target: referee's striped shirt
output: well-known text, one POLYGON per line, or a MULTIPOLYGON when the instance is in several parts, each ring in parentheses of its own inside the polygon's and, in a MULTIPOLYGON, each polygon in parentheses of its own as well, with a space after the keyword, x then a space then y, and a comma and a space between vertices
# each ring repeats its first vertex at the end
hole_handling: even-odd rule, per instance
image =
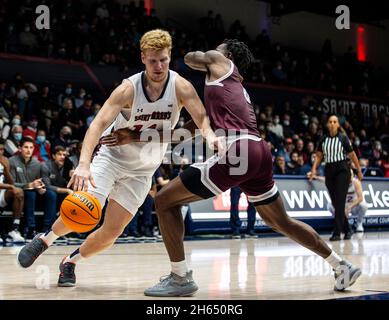
POLYGON ((324 161, 327 163, 333 163, 346 160, 347 158, 347 154, 353 151, 353 148, 350 141, 346 135, 340 132, 336 136, 332 137, 329 135, 325 135, 320 141, 318 145, 318 151, 322 152, 324 156, 324 161))

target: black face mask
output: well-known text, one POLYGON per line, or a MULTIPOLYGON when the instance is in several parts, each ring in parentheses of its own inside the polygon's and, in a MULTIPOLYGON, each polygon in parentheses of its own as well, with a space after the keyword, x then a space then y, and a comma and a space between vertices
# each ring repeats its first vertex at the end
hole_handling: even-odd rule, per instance
POLYGON ((65 140, 69 140, 71 136, 71 134, 67 133, 68 134, 64 134, 63 137, 65 140))

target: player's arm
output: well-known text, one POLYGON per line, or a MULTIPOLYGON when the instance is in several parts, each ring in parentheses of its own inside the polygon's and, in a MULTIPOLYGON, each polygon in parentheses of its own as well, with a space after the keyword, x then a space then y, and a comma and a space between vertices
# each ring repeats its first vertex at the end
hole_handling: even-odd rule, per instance
POLYGON ((6 183, 0 183, 0 189, 3 189, 10 190, 17 187, 14 184, 12 177, 10 173, 10 166, 9 161, 7 158, 3 157, 0 162, 3 166, 4 167, 3 172, 5 180, 6 183))
POLYGON ((196 91, 192 84, 187 80, 179 76, 177 77, 176 83, 176 87, 177 97, 179 101, 180 105, 184 106, 192 118, 194 122, 199 129, 202 135, 206 140, 209 146, 212 148, 216 147, 221 154, 225 149, 225 139, 222 137, 217 137, 211 127, 205 108, 196 91))
POLYGON ((157 131, 154 129, 147 129, 141 132, 134 131, 128 128, 123 128, 116 130, 108 135, 101 138, 100 143, 109 146, 107 147, 118 146, 123 145, 135 142, 143 142, 148 141, 148 132, 152 132, 153 139, 155 139, 157 133, 158 137, 157 138, 159 142, 178 143, 183 141, 179 138, 181 137, 188 138, 183 140, 192 139, 195 135, 197 127, 192 119, 184 124, 181 128, 173 130, 169 130, 169 134, 164 134, 164 131, 157 131))
POLYGON ((132 107, 133 93, 133 86, 129 81, 125 81, 114 90, 104 104, 101 110, 96 116, 88 129, 84 138, 78 167, 75 170, 68 184, 68 187, 73 186, 74 191, 82 190, 87 191, 88 185, 88 179, 94 187, 96 187, 90 173, 90 165, 93 152, 99 141, 100 137, 104 131, 114 120, 122 109, 124 107, 128 105, 132 107))
POLYGON ((221 53, 215 50, 211 50, 206 52, 196 51, 187 53, 184 58, 184 62, 191 68, 195 70, 207 72, 209 71, 209 67, 210 65, 226 59, 221 53))

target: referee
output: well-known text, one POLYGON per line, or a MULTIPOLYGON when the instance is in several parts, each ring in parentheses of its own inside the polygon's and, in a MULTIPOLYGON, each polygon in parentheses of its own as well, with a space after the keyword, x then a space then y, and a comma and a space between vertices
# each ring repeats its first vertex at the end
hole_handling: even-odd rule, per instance
POLYGON ((350 167, 347 161, 347 154, 354 163, 357 169, 359 181, 363 179, 363 175, 361 169, 358 159, 347 136, 344 131, 340 126, 337 116, 333 115, 327 120, 328 134, 323 136, 317 147, 316 159, 312 167, 311 174, 309 178, 310 182, 316 175, 316 171, 324 156, 325 166, 325 183, 330 195, 331 200, 335 211, 335 223, 333 233, 329 240, 332 241, 339 241, 341 232, 345 234, 343 239, 347 240, 351 238, 351 234, 349 224, 345 212, 345 205, 347 193, 351 177, 350 167))

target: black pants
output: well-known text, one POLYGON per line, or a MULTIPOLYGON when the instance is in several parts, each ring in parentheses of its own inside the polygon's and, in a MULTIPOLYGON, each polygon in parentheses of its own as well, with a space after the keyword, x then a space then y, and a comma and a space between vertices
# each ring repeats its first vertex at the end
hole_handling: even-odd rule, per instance
POLYGON ((335 218, 334 229, 333 233, 336 235, 340 235, 341 232, 346 233, 350 231, 348 220, 345 214, 345 205, 348 188, 350 183, 351 175, 350 168, 346 161, 341 161, 339 162, 326 164, 325 171, 325 183, 327 188, 329 192, 332 203, 335 210, 335 218))

